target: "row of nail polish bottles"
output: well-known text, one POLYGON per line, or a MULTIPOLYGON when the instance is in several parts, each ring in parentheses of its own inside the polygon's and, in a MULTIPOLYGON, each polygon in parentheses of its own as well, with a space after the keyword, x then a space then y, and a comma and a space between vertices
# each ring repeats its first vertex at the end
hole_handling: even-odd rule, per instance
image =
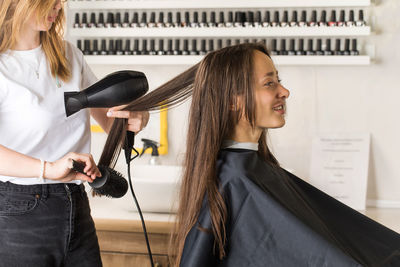
POLYGON ((250 42, 263 42, 269 48, 271 55, 306 55, 310 56, 315 55, 359 55, 359 51, 357 47, 357 39, 352 39, 352 47, 350 47, 350 39, 345 39, 343 48, 341 45, 341 39, 335 39, 335 49, 331 49, 331 39, 324 40, 320 39, 316 39, 316 47, 313 39, 307 39, 307 47, 305 47, 305 40, 301 38, 297 40, 297 46, 295 38, 288 40, 289 46, 287 48, 287 39, 280 39, 278 48, 278 39, 263 39, 259 40, 255 39, 250 40, 248 39, 216 39, 194 39, 190 40, 186 39, 181 40, 163 39, 140 39, 124 39, 108 40, 104 39, 98 40, 96 39, 92 40, 84 39, 82 47, 82 40, 77 40, 77 47, 82 50, 85 55, 204 55, 213 50, 236 44, 250 42))
POLYGON ((311 56, 315 55, 336 56, 345 55, 350 56, 356 56, 360 54, 357 45, 357 39, 352 39, 352 46, 350 49, 350 39, 345 39, 343 48, 341 44, 341 39, 335 39, 335 47, 333 50, 331 47, 331 39, 326 39, 323 44, 322 39, 316 39, 316 47, 314 44, 314 39, 307 39, 307 48, 305 48, 304 39, 298 39, 297 46, 296 45, 296 39, 289 39, 289 47, 287 47, 286 39, 281 39, 279 49, 277 43, 277 39, 272 39, 271 44, 271 49, 270 51, 271 55, 287 55, 291 56, 298 55, 304 55, 311 56))
POLYGON ((139 12, 133 12, 133 15, 125 11, 122 17, 121 12, 115 12, 99 13, 91 12, 89 21, 87 12, 79 13, 75 13, 73 28, 129 28, 127 27, 135 28, 139 27, 144 28, 162 28, 179 27, 183 28, 212 27, 224 27, 228 28, 233 27, 311 27, 319 26, 340 27, 365 26, 364 12, 361 8, 358 13, 358 20, 355 19, 354 10, 349 10, 348 15, 341 9, 337 20, 336 10, 331 10, 331 14, 329 20, 327 18, 327 10, 321 10, 319 15, 316 10, 311 10, 311 16, 308 15, 306 10, 302 10, 299 18, 297 9, 292 12, 289 20, 289 11, 285 10, 281 12, 277 11, 273 11, 273 19, 269 10, 262 13, 261 11, 246 11, 248 12, 237 11, 219 12, 218 21, 216 11, 206 12, 204 11, 200 13, 196 11, 192 12, 187 11, 183 12, 167 12, 166 17, 164 20, 165 12, 149 12, 142 12, 139 17, 139 12))

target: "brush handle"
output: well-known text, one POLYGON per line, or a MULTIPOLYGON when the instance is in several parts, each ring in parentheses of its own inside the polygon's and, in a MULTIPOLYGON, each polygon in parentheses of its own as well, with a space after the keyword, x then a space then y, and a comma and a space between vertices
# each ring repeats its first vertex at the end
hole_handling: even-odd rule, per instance
MULTIPOLYGON (((97 178, 92 182, 88 182, 89 185, 94 188, 99 188, 103 186, 106 183, 107 179, 107 171, 99 167, 98 167, 103 176, 99 177, 95 177, 97 178)), ((71 161, 73 161, 73 165, 72 170, 79 172, 86 175, 85 171, 84 173, 85 164, 74 160, 71 161)))

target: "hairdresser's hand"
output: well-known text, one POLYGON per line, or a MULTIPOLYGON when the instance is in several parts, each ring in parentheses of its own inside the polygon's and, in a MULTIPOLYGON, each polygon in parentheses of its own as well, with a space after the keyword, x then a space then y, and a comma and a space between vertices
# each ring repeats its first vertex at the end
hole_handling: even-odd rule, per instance
POLYGON ((147 111, 142 111, 144 112, 139 111, 137 112, 122 110, 120 110, 127 106, 123 105, 119 106, 113 107, 108 110, 107 115, 108 117, 121 118, 127 118, 128 124, 127 130, 137 133, 141 131, 147 124, 149 120, 149 112, 147 111))
POLYGON ((91 182, 99 175, 100 178, 101 174, 97 167, 91 154, 76 153, 70 152, 60 159, 53 162, 46 162, 44 174, 44 178, 48 179, 55 180, 62 182, 68 182, 74 180, 79 180, 91 182), (72 159, 76 161, 80 161, 86 165, 84 171, 87 175, 82 174, 71 170, 72 166, 72 159))

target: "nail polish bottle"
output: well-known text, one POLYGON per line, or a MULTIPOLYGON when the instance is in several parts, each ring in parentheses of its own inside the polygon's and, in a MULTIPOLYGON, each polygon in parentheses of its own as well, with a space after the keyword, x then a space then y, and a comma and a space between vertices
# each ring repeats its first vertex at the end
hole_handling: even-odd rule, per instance
POLYGON ((118 55, 123 55, 124 53, 122 47, 122 39, 117 39, 115 42, 115 54, 118 55))
POLYGON ((107 40, 103 39, 101 41, 101 46, 100 55, 106 55, 108 54, 106 46, 106 41, 107 40))
POLYGON ((152 39, 150 41, 150 49, 148 53, 150 55, 157 55, 157 52, 155 48, 155 41, 156 40, 152 39))
POLYGON ((101 12, 100 11, 98 21, 96 25, 97 28, 104 28, 105 24, 104 23, 104 14, 105 13, 101 12))
POLYGON ((225 23, 225 27, 230 28, 231 26, 232 28, 234 23, 233 20, 233 13, 234 12, 230 11, 228 13, 228 19, 225 23))
POLYGON ((215 27, 216 25, 216 14, 213 10, 210 14, 210 22, 208 24, 209 27, 215 27))
POLYGON ((124 55, 132 55, 132 52, 130 44, 130 39, 126 39, 125 42, 125 47, 123 51, 124 55))
POLYGON ((255 27, 261 27, 262 24, 261 13, 260 11, 256 11, 254 20, 253 25, 255 27))
POLYGON ((366 22, 365 24, 364 17, 364 15, 363 10, 359 10, 359 14, 358 21, 356 21, 356 26, 365 26, 366 22))
POLYGON ((197 49, 197 41, 196 39, 192 39, 192 48, 190 52, 190 55, 198 55, 199 53, 199 51, 197 49))
POLYGON ((141 55, 141 51, 139 49, 139 41, 140 40, 136 39, 135 38, 134 43, 132 54, 135 55, 141 55))
POLYGON ((173 27, 182 27, 181 14, 182 13, 178 12, 176 14, 176 20, 173 25, 173 27))
POLYGON ((149 51, 147 49, 147 39, 143 39, 142 42, 141 56, 142 55, 149 55, 149 51))
POLYGON ((281 39, 280 43, 281 47, 280 45, 279 55, 288 55, 288 51, 286 49, 286 41, 285 39, 281 39))
POLYGON ((157 24, 156 22, 156 27, 159 28, 165 27, 164 26, 164 13, 162 12, 159 13, 159 18, 157 24))
POLYGON ((115 20, 113 24, 114 29, 115 28, 117 28, 121 27, 121 16, 120 12, 117 12, 116 15, 115 20))
POLYGON ((109 40, 109 42, 107 54, 110 55, 115 55, 114 40, 109 40))
POLYGON ((249 43, 249 39, 245 39, 244 38, 243 43, 249 43))
POLYGON ((305 10, 302 10, 301 14, 301 18, 298 24, 298 26, 302 27, 307 26, 307 14, 305 10))
POLYGON ((167 48, 166 55, 173 55, 173 52, 172 47, 173 41, 172 39, 168 39, 167 48))
POLYGON ((81 28, 86 28, 87 26, 87 14, 88 13, 84 12, 82 14, 82 20, 79 26, 81 28))
POLYGON ((114 22, 114 14, 110 12, 108 12, 107 15, 107 20, 105 24, 106 29, 107 28, 111 28, 113 26, 114 22))
POLYGON ((235 18, 234 27, 241 27, 243 26, 242 21, 242 12, 237 11, 236 13, 235 11, 235 18))
POLYGON ((217 42, 217 48, 218 50, 222 48, 222 39, 218 39, 217 42))
POLYGON ((288 25, 288 11, 285 10, 283 13, 283 17, 281 22, 280 23, 280 27, 287 27, 288 25))
POLYGON ((80 26, 80 18, 79 13, 75 13, 75 17, 74 21, 73 28, 79 28, 80 26))
POLYGON ((187 39, 184 39, 183 44, 183 48, 181 54, 184 55, 189 55, 188 45, 189 43, 187 39))
POLYGON ((202 19, 200 23, 199 22, 199 27, 205 28, 203 27, 208 27, 207 20, 207 14, 206 12, 202 12, 202 19))
POLYGON ((350 52, 351 55, 355 56, 359 55, 359 50, 357 48, 357 39, 352 39, 352 48, 350 52))
POLYGON ((296 52, 296 55, 299 56, 306 55, 306 52, 304 50, 304 39, 299 39, 298 44, 298 48, 296 52))
POLYGON ((355 26, 354 15, 354 10, 350 10, 349 14, 349 18, 347 22, 346 20, 346 26, 349 27, 355 26))
POLYGON ((345 24, 345 11, 343 10, 340 11, 339 21, 337 22, 337 26, 339 27, 343 27, 345 24))
POLYGON ((322 51, 322 41, 321 39, 317 39, 317 47, 315 53, 317 56, 321 56, 324 55, 324 51, 322 51))
MULTIPOLYGON (((213 39, 209 39, 208 42, 208 48, 207 52, 211 52, 214 51, 214 41, 213 39)), ((222 45, 222 41, 221 39, 221 43, 222 45)), ((218 42, 220 40, 219 38, 218 42)))
POLYGON ((185 16, 185 20, 182 24, 182 27, 189 27, 190 23, 190 14, 187 10, 184 14, 185 16))
POLYGON ((250 11, 248 12, 247 13, 247 18, 244 22, 244 27, 253 27, 254 25, 254 13, 250 11))
POLYGON ((346 38, 345 41, 343 55, 348 56, 350 55, 350 39, 346 38))
POLYGON ((333 53, 331 49, 331 40, 329 39, 327 39, 325 43, 325 46, 324 55, 329 56, 333 55, 333 53))
POLYGON ((272 27, 276 27, 279 26, 279 11, 275 11, 274 14, 274 19, 272 23, 271 24, 272 27))
POLYGON ((199 27, 198 13, 196 10, 193 14, 193 20, 190 24, 190 27, 195 28, 199 27))
POLYGON ((167 15, 167 21, 164 25, 164 27, 168 28, 173 27, 173 25, 172 12, 168 12, 167 15))
POLYGON ((271 26, 270 15, 270 11, 266 11, 264 17, 262 25, 264 27, 269 27, 271 26))
POLYGON ((90 19, 90 23, 88 25, 89 28, 93 28, 96 27, 96 14, 93 12, 91 12, 90 19))
POLYGON ((164 50, 164 41, 165 40, 161 39, 160 38, 158 46, 157 55, 165 55, 166 53, 164 50))
POLYGON ((235 45, 241 44, 240 43, 240 39, 235 39, 235 45))
POLYGON ((267 45, 267 40, 266 39, 262 39, 261 41, 264 46, 266 47, 267 45))
POLYGON ((309 23, 308 24, 309 27, 315 27, 317 24, 316 19, 317 21, 317 11, 315 10, 313 10, 311 15, 311 19, 309 23))
POLYGON ((326 17, 326 11, 324 10, 322 10, 321 15, 320 21, 318 22, 318 26, 323 27, 327 26, 326 17))
POLYGON ((206 48, 206 40, 202 39, 201 42, 201 47, 199 53, 199 55, 205 55, 207 53, 206 48))
POLYGON ((147 27, 152 28, 154 28, 156 25, 155 18, 155 14, 156 16, 155 12, 151 12, 150 15, 150 20, 147 24, 147 27))
POLYGON ((225 23, 224 12, 220 11, 222 12, 219 12, 219 22, 217 23, 217 27, 222 28, 220 27, 225 27, 225 23))
POLYGON ((292 18, 289 24, 290 27, 293 27, 298 26, 298 19, 297 12, 295 9, 292 13, 292 18))
POLYGON ((91 53, 93 55, 99 55, 98 44, 98 40, 96 39, 94 40, 93 41, 93 45, 91 53))
POLYGON ((271 50, 270 52, 271 56, 278 55, 279 55, 279 51, 277 49, 277 39, 272 39, 271 50))
POLYGON ((126 12, 124 14, 124 19, 122 25, 123 28, 128 28, 129 26, 129 14, 130 13, 126 12))
MULTIPOLYGON (((227 39, 226 42, 225 47, 231 46, 232 44, 232 40, 231 39, 227 39)), ((237 40, 238 42, 239 44, 239 40, 237 40)))
POLYGON ((83 52, 82 47, 82 40, 77 40, 77 48, 83 52))
POLYGON ((176 38, 174 46, 173 55, 180 55, 182 54, 180 48, 180 41, 181 40, 177 39, 176 38))
POLYGON ((341 43, 340 39, 336 39, 336 41, 334 55, 343 55, 342 51, 341 50, 341 43))
POLYGON ((85 55, 89 55, 91 54, 90 41, 91 40, 84 40, 84 45, 83 54, 85 55))
POLYGON ((258 43, 257 39, 252 39, 252 41, 250 42, 254 43, 258 43))
POLYGON ((292 56, 296 55, 295 46, 295 39, 290 39, 289 48, 288 53, 287 51, 287 55, 292 56))
POLYGON ((313 39, 309 39, 308 42, 308 50, 306 51, 306 55, 315 55, 315 52, 313 48, 313 39))
POLYGON ((134 12, 133 15, 132 21, 130 25, 131 28, 135 28, 139 27, 139 25, 138 12, 134 12))
POLYGON ((336 16, 336 12, 337 11, 333 10, 331 12, 331 17, 329 23, 328 21, 328 26, 333 27, 335 27, 337 24, 336 16))
POLYGON ((140 25, 138 26, 143 28, 147 26, 147 14, 148 13, 144 12, 142 14, 141 20, 139 24, 140 25))

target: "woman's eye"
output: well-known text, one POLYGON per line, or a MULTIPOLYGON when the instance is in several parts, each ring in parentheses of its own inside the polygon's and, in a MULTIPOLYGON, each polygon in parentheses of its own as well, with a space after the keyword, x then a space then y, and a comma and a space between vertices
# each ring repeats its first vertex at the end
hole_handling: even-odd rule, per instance
POLYGON ((274 84, 274 82, 268 82, 264 85, 269 86, 275 85, 274 84))

